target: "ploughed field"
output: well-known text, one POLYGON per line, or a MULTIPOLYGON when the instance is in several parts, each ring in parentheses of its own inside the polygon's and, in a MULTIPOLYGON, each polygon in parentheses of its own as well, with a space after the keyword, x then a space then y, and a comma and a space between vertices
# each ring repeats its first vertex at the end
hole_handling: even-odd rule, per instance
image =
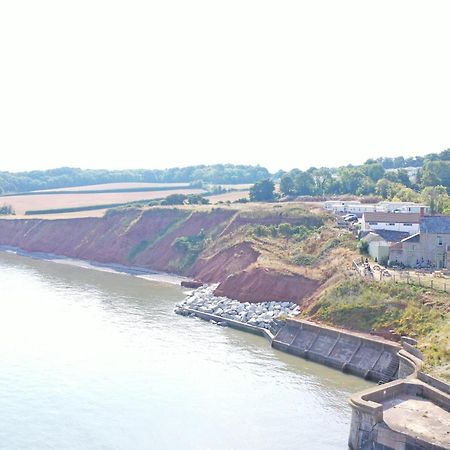
POLYGON ((86 191, 95 190, 110 190, 114 189, 118 190, 125 189, 160 188, 162 189, 167 188, 188 188, 190 183, 150 183, 128 182, 123 183, 110 183, 81 186, 44 190, 39 192, 69 191, 74 192, 86 191))
MULTIPOLYGON (((88 207, 95 207, 99 206, 98 210, 81 211, 82 214, 77 213, 77 217, 94 217, 99 215, 98 211, 103 209, 102 214, 110 206, 132 202, 146 201, 165 198, 169 195, 176 194, 201 194, 205 191, 201 189, 193 189, 188 187, 164 186, 155 186, 150 190, 145 190, 145 187, 121 186, 116 185, 92 186, 84 186, 77 191, 70 190, 47 191, 40 193, 33 193, 10 196, 4 196, 0 197, 0 204, 6 204, 11 205, 17 216, 24 216, 27 212, 55 210, 55 213, 67 215, 67 217, 72 217, 74 213, 59 210, 88 207), (91 192, 97 190, 101 191, 105 190, 118 191, 116 192, 91 192), (128 191, 125 189, 133 189, 128 191)), ((127 183, 125 185, 135 184, 133 183, 127 183)))
MULTIPOLYGON (((131 182, 127 183, 111 183, 53 189, 0 196, 0 205, 10 205, 16 214, 12 218, 27 216, 55 218, 102 217, 107 209, 130 203, 164 199, 171 194, 182 194, 186 195, 195 194, 207 194, 207 190, 192 187, 187 183, 144 183, 131 182)), ((221 185, 228 191, 218 194, 208 195, 208 199, 211 204, 234 202, 241 199, 249 200, 249 185, 221 185)))
POLYGON ((237 190, 233 191, 227 192, 220 194, 212 195, 208 197, 209 201, 213 204, 221 202, 225 202, 229 201, 232 202, 237 201, 241 199, 245 199, 248 200, 249 198, 249 191, 247 190, 237 190))

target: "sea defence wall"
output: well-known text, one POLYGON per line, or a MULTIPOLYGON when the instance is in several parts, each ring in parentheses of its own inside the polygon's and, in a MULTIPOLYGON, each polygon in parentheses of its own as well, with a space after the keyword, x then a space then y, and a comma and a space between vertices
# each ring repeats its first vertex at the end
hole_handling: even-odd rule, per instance
POLYGON ((176 313, 188 316, 195 316, 208 321, 261 335, 267 338, 273 348, 361 377, 375 381, 385 383, 397 378, 399 363, 399 358, 397 354, 402 347, 398 344, 388 342, 384 340, 345 331, 322 325, 318 325, 307 321, 288 319, 286 324, 277 330, 267 329, 198 310, 190 308, 186 305, 176 307, 176 313))
POLYGON ((421 371, 423 363, 421 353, 410 343, 404 340, 402 349, 398 352, 399 358, 399 365, 398 380, 357 393, 350 398, 349 403, 352 409, 352 416, 348 447, 353 450, 437 450, 450 449, 450 385, 421 371))
POLYGON ((370 389, 352 396, 349 403, 352 408, 352 419, 349 440, 349 447, 354 450, 441 450, 450 448, 450 395, 429 384, 422 381, 417 378, 412 377, 405 380, 397 380, 382 386, 370 389))
POLYGON ((181 310, 179 310, 178 314, 200 318, 200 319, 222 325, 225 325, 238 330, 247 332, 261 336, 267 339, 271 343, 272 343, 274 336, 270 330, 238 321, 226 318, 209 313, 204 312, 193 309, 188 308, 184 308, 181 310))
POLYGON ((317 325, 307 321, 297 321, 289 321, 277 334, 271 345, 277 349, 365 378, 378 382, 386 382, 396 379, 399 366, 399 359, 397 354, 401 347, 397 344, 353 333, 348 333, 338 329, 321 325, 317 325))

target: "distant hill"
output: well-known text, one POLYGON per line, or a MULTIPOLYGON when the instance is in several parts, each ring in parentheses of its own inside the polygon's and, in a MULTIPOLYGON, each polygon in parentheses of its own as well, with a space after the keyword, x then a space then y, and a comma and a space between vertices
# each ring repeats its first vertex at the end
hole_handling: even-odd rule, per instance
POLYGON ((73 168, 66 167, 48 170, 13 173, 9 172, 0 172, 0 193, 12 193, 27 192, 37 190, 56 189, 70 187, 114 183, 134 182, 145 183, 192 183, 201 182, 211 184, 243 184, 254 183, 270 176, 269 171, 265 168, 258 166, 223 164, 203 165, 157 170, 138 169, 134 170, 97 170, 73 168))
POLYGON ((390 198, 401 191, 400 199, 415 200, 416 195, 426 187, 435 186, 442 186, 448 191, 450 187, 450 148, 440 153, 432 153, 424 156, 406 157, 382 157, 368 160, 362 165, 348 165, 336 168, 320 168, 312 167, 305 171, 294 169, 289 172, 281 171, 272 174, 265 168, 258 165, 238 165, 228 164, 202 165, 164 169, 108 170, 95 170, 64 167, 55 169, 14 173, 8 172, 0 172, 0 194, 25 192, 41 190, 114 183, 190 183, 199 187, 202 183, 219 185, 228 184, 252 184, 268 178, 281 183, 280 189, 283 194, 290 196, 327 196, 348 194, 362 196, 376 195, 385 198, 390 198))

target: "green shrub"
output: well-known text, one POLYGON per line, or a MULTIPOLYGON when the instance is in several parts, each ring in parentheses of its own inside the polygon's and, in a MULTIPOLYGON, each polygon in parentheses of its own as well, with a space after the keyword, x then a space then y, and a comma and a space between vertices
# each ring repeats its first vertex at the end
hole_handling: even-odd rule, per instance
POLYGON ((358 249, 361 254, 368 254, 369 244, 367 241, 363 240, 361 240, 358 244, 358 249))
POLYGON ((15 212, 12 206, 8 204, 2 204, 4 205, 0 206, 0 215, 15 215, 15 212))
POLYGON ((174 241, 172 245, 181 253, 181 258, 178 265, 178 269, 181 270, 190 265, 194 263, 198 256, 203 250, 205 246, 206 235, 202 229, 199 234, 191 236, 185 236, 179 237, 174 241))
POLYGON ((302 255, 298 255, 293 258, 292 261, 294 263, 301 266, 308 266, 313 265, 316 261, 317 259, 318 258, 312 255, 304 254, 302 255))

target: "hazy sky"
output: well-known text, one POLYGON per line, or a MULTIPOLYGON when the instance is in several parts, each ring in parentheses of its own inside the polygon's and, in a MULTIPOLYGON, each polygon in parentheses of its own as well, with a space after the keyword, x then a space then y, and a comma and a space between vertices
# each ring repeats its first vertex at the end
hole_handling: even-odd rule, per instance
POLYGON ((21 170, 67 166, 99 168, 156 168, 203 163, 225 162, 267 165, 271 170, 362 162, 369 157, 424 154, 450 147, 450 70, 448 20, 450 13, 450 1, 382 0, 374 1, 356 0, 247 0, 71 1, 0 1, 0 170, 21 170))

